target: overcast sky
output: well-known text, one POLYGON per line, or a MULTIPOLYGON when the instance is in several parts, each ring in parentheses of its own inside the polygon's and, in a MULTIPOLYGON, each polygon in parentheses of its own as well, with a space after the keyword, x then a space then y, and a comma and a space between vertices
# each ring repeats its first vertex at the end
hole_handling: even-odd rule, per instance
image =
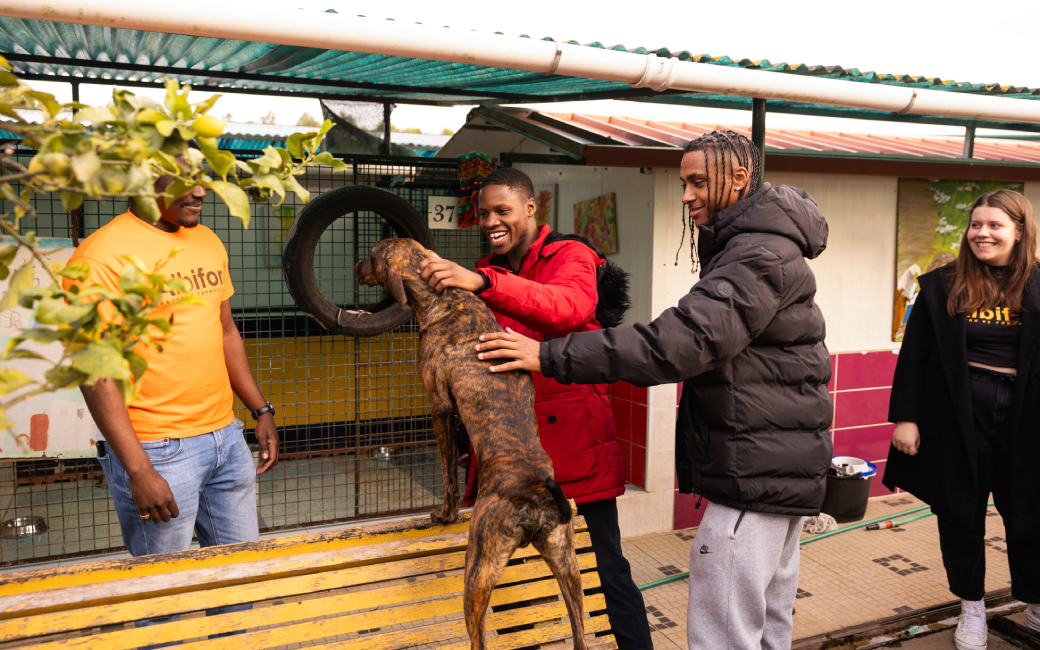
MULTIPOLYGON (((761 1, 714 3, 667 0, 653 2, 554 0, 495 2, 409 0, 375 1, 296 0, 292 5, 317 13, 330 8, 344 14, 490 32, 590 42, 669 49, 778 62, 835 65, 882 73, 921 75, 979 83, 1040 87, 1040 69, 1032 55, 1038 38, 1039 0, 975 1, 875 0, 871 2, 761 1)), ((590 106, 554 105, 543 108, 568 112, 580 110, 595 114, 622 113, 640 117, 734 124, 750 123, 750 113, 657 107, 629 102, 601 102, 590 106)), ((217 103, 214 113, 222 116, 229 113, 238 121, 256 120, 273 111, 281 124, 294 124, 303 112, 321 116, 317 100, 226 95, 217 103)), ((470 107, 446 108, 398 106, 391 121, 399 127, 418 127, 428 134, 460 127, 470 107)), ((82 87, 83 101, 106 104, 111 98, 111 87, 82 87)), ((793 126, 819 122, 819 118, 774 115, 769 117, 771 126, 793 126)), ((834 129, 878 128, 877 123, 844 120, 830 124, 834 129)), ((68 97, 68 85, 33 83, 34 87, 68 97)), ((197 101, 208 96, 198 92, 197 101)))

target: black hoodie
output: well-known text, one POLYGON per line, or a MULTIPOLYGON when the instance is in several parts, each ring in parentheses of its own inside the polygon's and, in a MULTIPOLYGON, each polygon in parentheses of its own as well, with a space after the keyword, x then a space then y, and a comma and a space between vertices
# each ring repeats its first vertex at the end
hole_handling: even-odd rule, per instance
POLYGON ((580 333, 541 344, 542 373, 564 383, 607 383, 622 380, 641 386, 684 381, 676 432, 676 466, 680 492, 697 492, 712 501, 734 508, 789 515, 818 515, 833 447, 829 433, 833 408, 827 387, 831 374, 830 358, 824 342, 826 324, 815 300, 815 278, 804 258, 815 258, 825 249, 829 227, 811 197, 801 189, 765 184, 757 192, 721 212, 713 226, 700 228, 701 278, 684 298, 649 324, 580 333))

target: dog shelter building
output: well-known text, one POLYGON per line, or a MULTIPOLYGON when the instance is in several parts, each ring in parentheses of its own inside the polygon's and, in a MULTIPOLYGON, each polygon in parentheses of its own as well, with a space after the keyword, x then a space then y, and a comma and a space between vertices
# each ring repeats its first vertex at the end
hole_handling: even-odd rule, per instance
MULTIPOLYGON (((1039 91, 879 75, 839 67, 795 66, 674 52, 485 35, 294 9, 256 19, 222 7, 207 7, 208 26, 199 26, 184 5, 168 8, 109 2, 82 12, 82 3, 51 2, 46 9, 8 6, 0 20, 0 50, 23 80, 69 81, 75 90, 84 83, 158 88, 166 76, 204 90, 382 103, 387 118, 393 104, 475 105, 466 127, 431 158, 342 153, 349 170, 312 169, 300 181, 317 198, 350 185, 381 188, 402 198, 424 219, 432 202, 459 196, 460 156, 477 150, 527 171, 538 185, 556 185, 557 229, 573 231, 572 205, 610 193, 616 194, 617 262, 632 274, 633 307, 627 322, 647 321, 683 296, 694 281, 686 245, 675 259, 682 230, 678 165, 682 144, 703 132, 700 127, 520 111, 500 105, 590 99, 627 99, 754 110, 752 137, 765 149, 766 181, 801 186, 817 199, 832 228, 829 249, 814 265, 835 363, 836 449, 872 460, 883 459, 889 429, 882 423, 896 345, 890 336, 895 278, 896 205, 900 178, 1021 181, 1033 202, 1040 206, 1040 146, 1029 140, 975 140, 975 127, 1040 131, 1039 91), (938 123, 966 131, 961 143, 863 142, 841 136, 766 132, 767 111, 938 123)), ((285 234, 305 206, 294 198, 282 206, 255 204, 251 229, 244 231, 217 200, 207 201, 202 218, 228 246, 233 284, 232 309, 263 392, 276 405, 283 461, 259 481, 257 501, 263 534, 428 511, 442 500, 440 467, 426 397, 414 364, 419 336, 413 320, 372 338, 330 333, 303 314, 286 288, 280 260, 285 234)), ((82 400, 72 393, 39 408, 49 426, 28 427, 0 446, 0 502, 6 515, 46 518, 49 532, 0 542, 0 566, 62 561, 120 551, 120 530, 90 444, 82 400)), ((617 384, 611 394, 631 488, 619 502, 623 535, 694 525, 692 502, 674 491, 675 385, 641 389, 617 384)), ((315 253, 315 277, 325 299, 345 309, 371 308, 383 299, 382 291, 357 286, 352 269, 374 243, 397 232, 377 210, 346 212, 323 233, 315 253)), ((39 221, 25 228, 72 244, 126 209, 115 202, 88 202, 74 222, 57 201, 38 201, 39 221)), ((471 267, 488 250, 479 229, 436 229, 429 234, 437 253, 471 267)))

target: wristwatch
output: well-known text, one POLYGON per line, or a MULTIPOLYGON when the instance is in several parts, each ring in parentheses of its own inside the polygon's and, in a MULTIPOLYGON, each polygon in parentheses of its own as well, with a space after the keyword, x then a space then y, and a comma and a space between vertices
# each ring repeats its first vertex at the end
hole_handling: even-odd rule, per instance
POLYGON ((271 413, 273 416, 276 410, 270 402, 266 402, 266 404, 254 411, 251 411, 250 413, 254 420, 258 420, 260 416, 266 413, 271 413))

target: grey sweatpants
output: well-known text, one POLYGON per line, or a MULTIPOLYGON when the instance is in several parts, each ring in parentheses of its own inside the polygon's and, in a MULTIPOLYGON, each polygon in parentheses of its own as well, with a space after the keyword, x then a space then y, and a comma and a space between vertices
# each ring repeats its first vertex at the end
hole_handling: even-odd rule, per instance
POLYGON ((793 612, 799 569, 799 540, 803 517, 750 512, 709 503, 691 548, 688 620, 688 642, 690 650, 790 650, 792 642, 793 612))

